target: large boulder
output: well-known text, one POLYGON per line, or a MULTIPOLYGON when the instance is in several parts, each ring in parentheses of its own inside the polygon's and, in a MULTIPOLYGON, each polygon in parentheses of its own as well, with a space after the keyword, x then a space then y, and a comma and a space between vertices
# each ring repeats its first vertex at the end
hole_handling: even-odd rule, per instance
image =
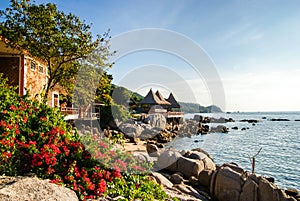
POLYGON ((132 138, 135 137, 139 137, 143 131, 144 129, 144 128, 138 124, 125 123, 121 123, 119 127, 123 133, 124 133, 126 137, 132 138))
POLYGON ((157 166, 161 169, 163 169, 174 172, 181 172, 185 177, 189 178, 193 176, 198 179, 199 174, 204 170, 210 170, 212 171, 216 169, 216 167, 212 159, 204 152, 200 152, 195 150, 193 151, 181 151, 181 153, 176 150, 170 149, 163 151, 158 158, 158 162, 157 166))
POLYGON ((2 176, 0 179, 0 201, 15 201, 19 200, 34 201, 40 200, 47 201, 78 201, 78 199, 75 192, 70 189, 49 182, 49 180, 42 180, 35 177, 8 177, 2 176))
POLYGON ((228 167, 221 167, 217 172, 213 182, 214 182, 214 185, 212 191, 213 195, 217 200, 222 201, 226 201, 230 200, 231 201, 239 201, 240 193, 241 193, 243 184, 242 175, 228 167))
POLYGON ((198 177, 199 184, 206 187, 209 187, 211 180, 212 175, 214 171, 212 170, 208 170, 206 169, 201 172, 200 173, 198 177))
POLYGON ((166 120, 165 116, 162 114, 150 114, 146 119, 145 121, 149 122, 149 124, 153 127, 155 127, 161 129, 165 129, 167 121, 166 120))
POLYGON ((215 164, 209 154, 208 154, 204 151, 198 151, 202 149, 196 150, 197 149, 190 151, 186 152, 184 156, 188 158, 202 161, 204 164, 204 169, 213 170, 217 169, 216 168, 215 164))
POLYGON ((243 187, 240 197, 240 201, 258 201, 258 184, 251 178, 253 177, 249 177, 246 181, 243 187))
POLYGON ((296 199, 292 197, 287 196, 285 193, 274 184, 270 182, 266 179, 261 177, 259 181, 258 188, 258 195, 259 201, 296 201, 296 199))
POLYGON ((161 153, 158 158, 157 165, 159 169, 165 169, 173 172, 177 172, 178 168, 177 163, 178 159, 182 157, 180 153, 176 150, 174 149, 168 149, 161 153))
POLYGON ((157 172, 151 172, 150 176, 151 175, 153 178, 154 176, 155 181, 160 184, 166 187, 171 188, 172 188, 173 184, 173 183, 164 176, 161 174, 157 172))
POLYGON ((203 161, 199 160, 196 160, 184 157, 181 156, 178 160, 177 165, 177 171, 182 172, 185 176, 189 178, 189 177, 194 176, 197 178, 201 171, 204 170, 204 165, 203 161))

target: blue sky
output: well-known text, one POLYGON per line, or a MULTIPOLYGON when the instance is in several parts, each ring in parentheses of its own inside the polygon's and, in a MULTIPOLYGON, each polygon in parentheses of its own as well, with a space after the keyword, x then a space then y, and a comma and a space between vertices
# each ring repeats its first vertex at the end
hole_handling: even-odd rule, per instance
MULTIPOLYGON (((298 93, 300 84, 300 1, 296 0, 283 1, 275 0, 211 0, 155 0, 151 1, 141 0, 113 0, 109 1, 89 0, 63 1, 51 1, 56 3, 58 7, 66 12, 71 12, 83 19, 87 23, 92 23, 92 33, 101 34, 110 28, 112 37, 132 30, 148 28, 156 28, 170 30, 189 38, 201 47, 214 64, 224 89, 225 99, 224 110, 229 111, 300 111, 300 94, 298 93)), ((161 90, 166 97, 171 89, 178 99, 187 102, 198 102, 203 105, 213 104, 211 92, 204 78, 194 73, 192 68, 188 64, 178 57, 158 51, 140 51, 128 55, 118 60, 111 70, 116 84, 129 83, 126 75, 130 72, 142 72, 136 76, 145 77, 145 83, 137 85, 133 84, 130 88, 139 92, 144 95, 150 87, 161 90), (172 86, 161 83, 157 84, 157 80, 150 81, 148 71, 138 71, 146 67, 150 69, 154 66, 164 66, 180 76, 180 80, 176 83, 175 75, 169 82, 174 82, 172 86), (189 89, 180 88, 180 81, 187 83, 189 89)), ((1 10, 8 5, 8 0, 0 2, 1 10)), ((37 3, 49 1, 36 0, 37 3)), ((165 76, 168 81, 168 72, 165 76)))

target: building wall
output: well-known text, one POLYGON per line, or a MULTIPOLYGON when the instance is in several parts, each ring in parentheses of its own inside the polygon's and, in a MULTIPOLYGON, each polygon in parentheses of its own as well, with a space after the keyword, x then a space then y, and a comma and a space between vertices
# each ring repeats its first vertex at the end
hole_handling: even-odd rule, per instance
MULTIPOLYGON (((35 97, 39 100, 41 100, 41 94, 44 88, 47 83, 47 68, 45 63, 41 60, 30 56, 24 51, 20 51, 6 46, 6 44, 2 41, 0 36, 0 73, 3 73, 5 78, 6 76, 9 80, 9 84, 14 86, 18 86, 19 88, 18 92, 22 95, 29 93, 31 98, 35 97)), ((57 87, 48 93, 49 94, 47 102, 49 106, 54 106, 58 107, 59 105, 58 98, 59 100, 59 93, 63 92, 63 88, 62 90, 61 87, 57 87)))
POLYGON ((36 97, 40 100, 40 95, 42 92, 47 82, 46 66, 40 61, 31 57, 27 56, 25 56, 24 61, 24 75, 25 73, 24 80, 24 86, 27 93, 29 92, 31 97, 36 97))

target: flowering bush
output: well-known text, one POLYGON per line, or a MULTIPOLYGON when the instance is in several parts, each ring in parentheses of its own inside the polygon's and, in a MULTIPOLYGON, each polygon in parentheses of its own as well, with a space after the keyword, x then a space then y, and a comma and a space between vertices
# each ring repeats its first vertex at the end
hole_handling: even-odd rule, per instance
MULTIPOLYGON (((15 88, 6 86, 6 81, 0 77, 0 174, 11 175, 9 176, 24 175, 32 172, 41 178, 48 179, 54 183, 63 185, 72 189, 76 192, 81 201, 90 198, 95 198, 100 196, 104 193, 111 195, 116 195, 116 193, 110 193, 114 190, 113 183, 119 181, 128 186, 132 179, 126 180, 128 171, 125 166, 135 169, 139 168, 138 163, 134 162, 129 166, 123 159, 127 160, 131 159, 128 154, 117 151, 113 152, 110 148, 109 144, 99 141, 98 147, 92 147, 95 145, 90 144, 89 150, 94 150, 93 156, 90 154, 82 143, 77 132, 72 130, 63 119, 63 117, 58 108, 51 108, 44 104, 34 100, 29 100, 28 96, 20 96, 15 92, 15 88), (115 154, 116 158, 110 158, 106 157, 107 153, 115 154), (106 160, 110 160, 109 163, 103 163, 102 159, 106 160), (110 167, 103 164, 114 164, 110 167), (121 170, 124 171, 121 175, 121 170)), ((145 176, 132 175, 131 178, 139 178, 135 190, 131 190, 132 193, 140 191, 139 186, 148 185, 156 186, 145 176)), ((121 193, 125 192, 123 184, 117 192, 121 193)), ((163 198, 165 194, 155 196, 163 198)), ((90 137, 86 137, 84 140, 88 141, 90 137)))

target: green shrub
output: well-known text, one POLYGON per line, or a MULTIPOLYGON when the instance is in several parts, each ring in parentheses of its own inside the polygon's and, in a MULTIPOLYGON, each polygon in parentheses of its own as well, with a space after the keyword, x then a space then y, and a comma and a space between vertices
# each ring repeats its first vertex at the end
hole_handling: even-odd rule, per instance
POLYGON ((76 131, 67 125, 63 117, 58 108, 51 108, 46 105, 35 100, 30 100, 28 96, 21 96, 16 93, 14 88, 6 85, 6 80, 3 80, 0 76, 0 173, 10 176, 23 175, 30 173, 35 173, 39 178, 49 179, 54 183, 63 185, 74 190, 77 194, 80 200, 85 200, 88 198, 97 198, 105 193, 109 195, 118 195, 115 191, 124 194, 130 200, 133 194, 135 197, 144 198, 148 194, 150 199, 158 199, 166 194, 158 195, 154 191, 161 191, 159 185, 148 180, 147 176, 129 175, 129 173, 138 170, 143 170, 138 162, 132 158, 130 154, 121 152, 120 150, 113 150, 111 144, 107 141, 102 140, 98 136, 88 135, 81 139, 76 131), (141 188, 132 189, 132 182, 139 181, 136 183, 141 188), (116 156, 115 158, 111 157, 108 153, 116 156), (124 186, 119 185, 120 181, 124 186))

